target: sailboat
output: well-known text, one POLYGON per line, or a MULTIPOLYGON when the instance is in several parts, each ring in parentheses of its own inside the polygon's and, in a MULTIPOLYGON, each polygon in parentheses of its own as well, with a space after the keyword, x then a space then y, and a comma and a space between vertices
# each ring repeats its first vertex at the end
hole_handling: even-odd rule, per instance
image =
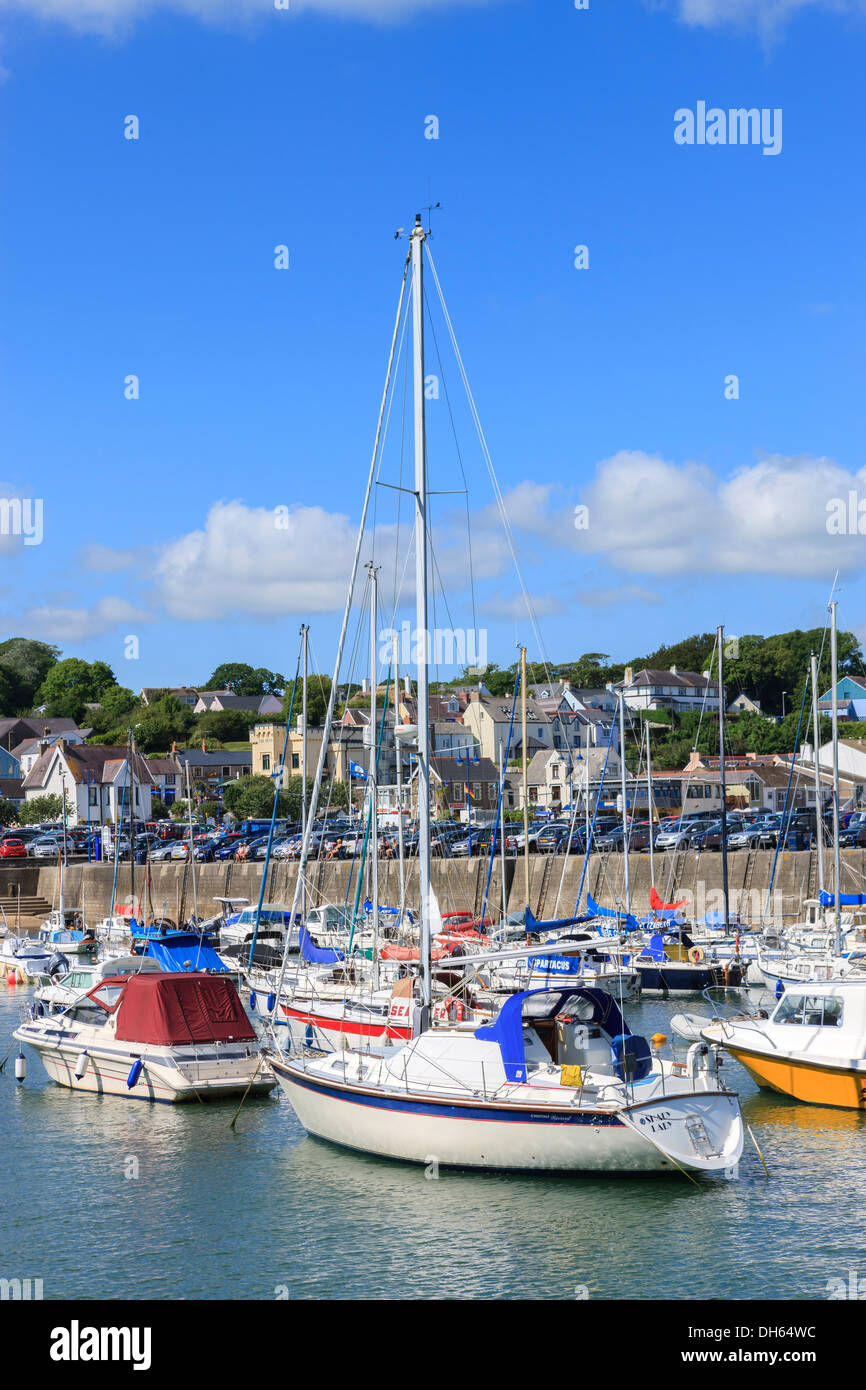
MULTIPOLYGON (((725 1086, 719 1074, 719 1049, 698 1041, 690 1048, 686 1064, 663 1060, 657 1046, 631 1033, 614 1000, 600 989, 559 984, 521 991, 507 998, 492 1023, 467 1030, 432 1027, 431 919, 435 909, 430 870, 430 731, 428 717, 428 655, 424 639, 417 644, 418 741, 417 746, 420 977, 408 1000, 412 1040, 376 1055, 347 1046, 328 1056, 285 1053, 276 1044, 268 1060, 302 1125, 313 1135, 368 1154, 414 1161, 509 1170, 734 1172, 742 1150, 743 1129, 737 1096, 725 1086)), ((439 287, 420 214, 411 232, 374 452, 344 613, 328 713, 336 690, 408 275, 411 266, 415 472, 415 575, 416 633, 428 634, 428 508, 424 340, 424 265, 428 262, 439 287)), ((318 794, 326 741, 323 737, 313 796, 318 794)), ((308 850, 309 828, 302 849, 302 866, 308 850)))

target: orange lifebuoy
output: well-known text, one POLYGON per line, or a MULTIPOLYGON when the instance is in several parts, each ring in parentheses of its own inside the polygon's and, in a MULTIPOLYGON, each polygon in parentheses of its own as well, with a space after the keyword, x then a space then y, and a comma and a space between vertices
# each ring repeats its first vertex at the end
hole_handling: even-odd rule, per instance
POLYGON ((692 964, 699 964, 703 962, 705 958, 703 949, 699 946, 695 945, 688 949, 688 958, 692 964))

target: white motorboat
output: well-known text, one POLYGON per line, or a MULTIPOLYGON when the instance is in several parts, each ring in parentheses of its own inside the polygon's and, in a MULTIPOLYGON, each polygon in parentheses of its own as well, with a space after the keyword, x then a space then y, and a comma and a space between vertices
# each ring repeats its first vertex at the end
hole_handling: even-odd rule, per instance
POLYGON ((78 961, 71 963, 70 970, 63 972, 51 969, 44 975, 39 976, 33 998, 49 1013, 56 1013, 76 1002, 91 989, 105 979, 139 973, 160 973, 162 968, 157 961, 149 957, 135 956, 121 956, 90 963, 78 961))
POLYGON ((233 983, 225 977, 202 973, 176 974, 162 971, 109 978, 96 985, 61 1014, 25 1021, 14 1032, 15 1039, 36 1049, 51 1080, 75 1090, 168 1103, 269 1091, 276 1085, 233 983))
POLYGON ((54 953, 53 948, 48 948, 29 937, 7 934, 0 942, 0 978, 5 979, 8 984, 18 984, 29 983, 37 976, 45 971, 54 953))

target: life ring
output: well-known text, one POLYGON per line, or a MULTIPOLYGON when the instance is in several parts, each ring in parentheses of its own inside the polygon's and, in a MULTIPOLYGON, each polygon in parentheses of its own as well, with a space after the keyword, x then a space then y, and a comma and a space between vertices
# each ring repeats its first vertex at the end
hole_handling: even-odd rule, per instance
POLYGON ((705 958, 704 949, 696 945, 689 948, 688 953, 688 958, 690 962, 697 965, 703 962, 705 958))

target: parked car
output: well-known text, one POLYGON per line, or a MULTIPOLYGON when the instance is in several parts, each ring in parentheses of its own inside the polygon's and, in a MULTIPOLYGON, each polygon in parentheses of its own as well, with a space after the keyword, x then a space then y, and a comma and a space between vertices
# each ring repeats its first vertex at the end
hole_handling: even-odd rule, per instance
POLYGON ((38 837, 32 840, 26 848, 27 854, 35 858, 55 859, 63 849, 62 837, 53 835, 38 837))
POLYGON ((24 841, 20 839, 7 837, 0 841, 0 858, 5 859, 26 859, 27 855, 27 849, 24 841))

